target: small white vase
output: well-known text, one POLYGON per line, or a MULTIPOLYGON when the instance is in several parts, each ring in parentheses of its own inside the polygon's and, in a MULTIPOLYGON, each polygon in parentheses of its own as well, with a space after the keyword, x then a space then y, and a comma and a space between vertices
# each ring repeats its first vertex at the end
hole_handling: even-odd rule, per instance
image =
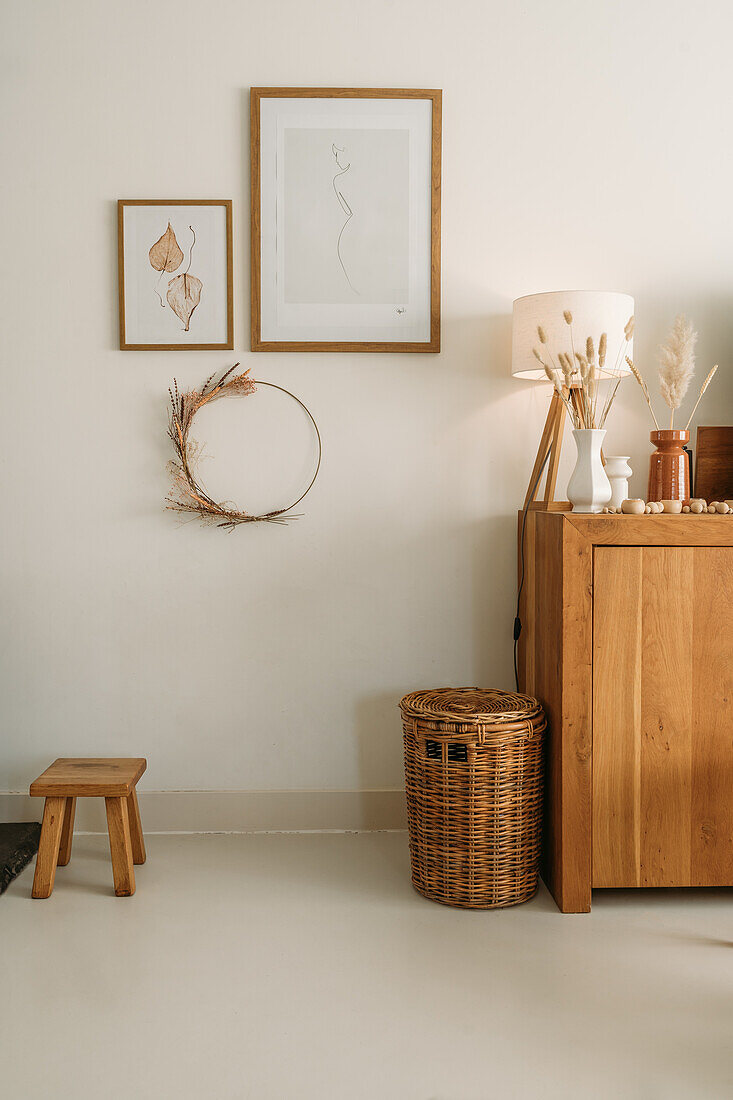
POLYGON ((628 463, 629 456, 612 456, 606 455, 605 471, 611 485, 611 491, 610 506, 619 510, 623 501, 629 498, 629 481, 632 471, 628 463))
POLYGON ((567 494, 575 513, 598 513, 611 499, 611 486, 601 459, 601 448, 606 431, 598 429, 572 429, 578 453, 576 465, 568 485, 567 494))

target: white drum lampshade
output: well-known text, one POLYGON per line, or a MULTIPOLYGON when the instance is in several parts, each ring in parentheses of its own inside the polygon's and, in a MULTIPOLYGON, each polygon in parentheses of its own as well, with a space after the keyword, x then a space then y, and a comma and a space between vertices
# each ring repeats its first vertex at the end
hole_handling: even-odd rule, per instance
POLYGON ((555 359, 558 351, 571 352, 570 330, 564 319, 564 311, 570 311, 573 318, 572 328, 576 351, 585 353, 586 338, 591 335, 596 350, 603 331, 607 334, 607 352, 605 370, 597 372, 599 378, 617 377, 631 373, 623 355, 633 358, 633 340, 629 344, 624 354, 620 354, 626 343, 624 329, 634 312, 634 299, 628 294, 597 291, 558 291, 525 296, 513 302, 512 375, 520 379, 537 380, 549 383, 542 367, 532 353, 535 348, 542 352, 537 329, 541 325, 547 337, 546 347, 555 359))

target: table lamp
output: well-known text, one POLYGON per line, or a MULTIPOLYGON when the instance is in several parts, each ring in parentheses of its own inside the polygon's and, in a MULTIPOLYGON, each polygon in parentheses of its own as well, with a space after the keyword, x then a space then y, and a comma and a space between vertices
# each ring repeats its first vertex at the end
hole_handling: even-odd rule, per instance
MULTIPOLYGON (((631 372, 621 351, 633 358, 633 342, 626 344, 624 329, 634 312, 634 299, 627 294, 601 291, 557 291, 526 296, 513 301, 512 374, 515 378, 540 381, 550 386, 546 373, 533 353, 540 348, 538 325, 543 328, 547 346, 553 354, 562 351, 572 355, 569 328, 564 318, 565 311, 573 315, 572 327, 578 350, 584 352, 586 337, 591 336, 597 348, 601 333, 606 333, 608 350, 605 368, 597 371, 597 378, 615 379, 631 372)), ((565 510, 570 506, 567 502, 555 502, 554 495, 566 415, 562 400, 553 387, 549 409, 523 507, 548 511, 565 510), (543 499, 537 500, 542 470, 546 462, 547 469, 543 499)), ((574 403, 577 395, 571 390, 569 397, 574 403)))

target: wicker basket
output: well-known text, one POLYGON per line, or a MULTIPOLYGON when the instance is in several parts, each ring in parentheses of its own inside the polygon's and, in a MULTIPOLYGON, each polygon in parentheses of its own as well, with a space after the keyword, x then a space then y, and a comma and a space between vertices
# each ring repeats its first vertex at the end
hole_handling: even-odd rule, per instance
POLYGON ((525 901, 536 892, 539 866, 543 777, 543 744, 546 722, 541 706, 531 697, 494 690, 463 688, 413 692, 402 699, 407 807, 413 886, 429 899, 456 906, 482 909, 509 906, 525 901))

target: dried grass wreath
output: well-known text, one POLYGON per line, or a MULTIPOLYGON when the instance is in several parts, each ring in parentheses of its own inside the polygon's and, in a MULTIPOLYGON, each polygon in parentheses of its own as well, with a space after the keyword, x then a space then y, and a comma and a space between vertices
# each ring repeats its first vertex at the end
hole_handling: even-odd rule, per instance
POLYGON ((215 374, 211 375, 200 389, 181 393, 175 380, 170 395, 169 433, 177 458, 169 463, 169 470, 173 478, 173 485, 166 499, 168 508, 178 512, 194 513, 205 524, 211 524, 231 530, 240 524, 259 522, 285 523, 300 516, 291 510, 302 501, 314 484, 320 469, 322 450, 321 436, 314 417, 302 401, 288 390, 273 383, 253 380, 248 371, 230 377, 240 364, 236 363, 214 383, 215 374), (318 457, 315 472, 305 491, 287 507, 264 514, 255 515, 229 506, 226 502, 217 502, 209 496, 197 478, 195 467, 202 454, 202 446, 189 436, 195 414, 205 405, 223 396, 247 396, 255 392, 258 386, 267 386, 281 391, 297 402, 312 422, 318 441, 318 457))

